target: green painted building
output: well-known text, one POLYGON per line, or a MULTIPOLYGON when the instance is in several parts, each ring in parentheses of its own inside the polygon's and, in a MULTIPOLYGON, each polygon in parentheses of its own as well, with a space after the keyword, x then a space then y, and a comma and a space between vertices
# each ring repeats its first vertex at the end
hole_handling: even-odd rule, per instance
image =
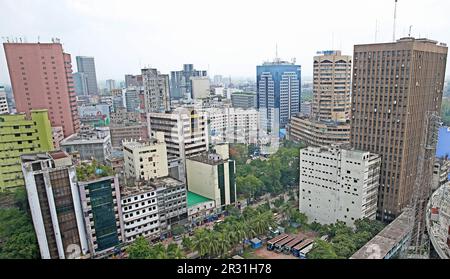
POLYGON ((0 115, 0 191, 13 191, 19 187, 24 187, 24 182, 21 168, 20 155, 31 153, 43 152, 53 150, 52 130, 48 115, 47 110, 32 110, 29 117, 24 114, 8 114, 0 115))

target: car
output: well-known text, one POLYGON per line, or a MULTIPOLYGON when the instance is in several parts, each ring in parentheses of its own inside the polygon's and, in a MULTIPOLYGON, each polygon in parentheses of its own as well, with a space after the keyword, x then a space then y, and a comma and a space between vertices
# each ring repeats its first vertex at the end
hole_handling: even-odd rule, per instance
POLYGON ((182 240, 182 236, 180 235, 176 235, 178 236, 174 236, 173 239, 175 241, 181 241, 182 240))

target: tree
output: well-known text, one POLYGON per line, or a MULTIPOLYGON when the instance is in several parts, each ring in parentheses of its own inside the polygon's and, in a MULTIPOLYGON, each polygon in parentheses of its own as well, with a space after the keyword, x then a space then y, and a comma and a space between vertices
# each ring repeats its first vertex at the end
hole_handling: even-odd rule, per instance
POLYGON ((182 238, 182 245, 185 250, 185 251, 189 252, 192 251, 192 250, 194 246, 193 240, 189 237, 186 236, 182 238))
POLYGON ((337 256, 347 259, 357 251, 357 246, 356 246, 351 234, 338 234, 334 239, 333 237, 332 246, 337 256))
POLYGON ((260 191, 264 185, 260 179, 251 174, 243 177, 237 177, 236 182, 237 193, 242 195, 246 198, 253 198, 256 192, 260 191))
POLYGON ((9 209, 0 209, 0 259, 35 259, 39 258, 39 251, 37 241, 31 219, 24 211, 16 208, 9 209))
POLYGON ((184 226, 178 225, 174 225, 171 230, 173 235, 175 236, 183 234, 185 231, 185 230, 184 226))
POLYGON ((153 254, 149 244, 147 240, 142 236, 140 236, 127 248, 127 252, 129 256, 130 259, 148 259, 152 258, 153 254))
POLYGON ((310 252, 308 254, 308 259, 337 259, 338 257, 334 251, 334 250, 331 244, 319 238, 317 238, 314 243, 313 245, 314 245, 310 252))

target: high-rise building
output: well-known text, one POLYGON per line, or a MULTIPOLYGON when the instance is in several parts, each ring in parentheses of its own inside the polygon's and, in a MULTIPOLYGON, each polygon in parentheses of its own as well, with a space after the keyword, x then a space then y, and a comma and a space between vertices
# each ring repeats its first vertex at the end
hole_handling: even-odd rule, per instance
POLYGON ((88 95, 97 95, 99 92, 97 82, 96 72, 95 65, 94 57, 81 56, 77 56, 76 59, 78 72, 80 73, 84 73, 87 83, 87 89, 88 95))
POLYGON ((426 39, 407 38, 399 39, 395 42, 360 45, 355 45, 354 50, 351 133, 351 143, 354 148, 380 154, 382 158, 377 218, 386 221, 391 221, 408 205, 416 182, 419 158, 421 150, 427 112, 440 112, 448 50, 445 45, 426 39))
POLYGON ((353 226, 355 220, 364 218, 375 219, 377 207, 377 199, 380 165, 380 156, 369 152, 354 150, 349 150, 332 147, 310 147, 300 150, 299 205, 300 212, 306 214, 309 220, 324 224, 330 224, 340 221, 346 222, 349 226, 353 226))
POLYGON ((0 115, 0 191, 13 190, 19 187, 23 187, 24 183, 21 168, 20 155, 28 153, 43 152, 53 150, 52 131, 48 117, 47 110, 30 111, 32 116, 28 117, 24 114, 8 114, 0 115))
POLYGON ((164 141, 164 134, 161 132, 156 133, 156 138, 151 139, 146 142, 138 141, 127 141, 123 142, 125 176, 128 178, 132 178, 136 180, 148 180, 154 178, 168 176, 168 167, 166 143, 164 141))
POLYGON ((242 109, 256 108, 257 102, 257 95, 253 93, 247 92, 236 92, 231 94, 231 98, 232 106, 235 108, 244 108, 242 109))
POLYGON ((188 189, 189 191, 207 198, 213 200, 215 203, 216 208, 222 208, 228 205, 236 203, 235 163, 234 160, 229 159, 229 153, 228 144, 223 144, 221 145, 217 145, 209 152, 205 152, 197 156, 186 159, 186 169, 188 189))
POLYGON ((195 70, 193 64, 183 64, 183 70, 179 71, 172 71, 170 74, 170 99, 182 99, 184 98, 189 99, 193 98, 192 93, 192 86, 191 77, 207 77, 207 71, 201 70, 195 70))
POLYGON ((320 121, 322 120, 337 121, 344 121, 350 117, 350 102, 351 80, 351 68, 352 60, 351 56, 341 54, 341 51, 321 51, 319 55, 314 57, 314 61, 313 72, 314 76, 313 89, 313 94, 312 117, 320 121))
POLYGON ((76 72, 77 73, 73 73, 73 78, 74 82, 75 92, 77 96, 86 96, 88 95, 87 82, 86 76, 84 73, 76 72))
POLYGON ((323 51, 317 53, 322 54, 314 57, 313 71, 314 75, 312 108, 310 110, 305 107, 305 102, 300 105, 305 109, 300 111, 300 114, 292 117, 288 126, 288 138, 295 141, 301 141, 308 145, 317 146, 335 144, 348 144, 350 140, 350 126, 348 122, 350 114, 351 64, 351 56, 341 54, 341 51, 323 51))
POLYGON ((142 69, 142 73, 144 90, 144 102, 145 112, 162 112, 166 111, 170 109, 169 83, 169 75, 161 74, 157 69, 149 68, 145 68, 147 69, 142 69))
MULTIPOLYGON (((108 173, 102 173, 96 174, 100 170, 94 168, 91 173, 83 173, 84 176, 78 180, 78 186, 83 213, 86 230, 89 249, 92 257, 104 257, 108 255, 120 244, 124 242, 124 232, 122 215, 120 203, 121 199, 118 176, 114 176, 108 173)), ((77 172, 85 172, 90 168, 81 166, 82 170, 77 170, 77 172)))
POLYGON ((21 155, 22 170, 25 181, 28 199, 34 227, 38 241, 41 258, 46 259, 56 259, 79 258, 88 254, 89 250, 83 217, 83 212, 76 177, 76 170, 69 155, 61 151, 56 151, 52 152, 21 155))
POLYGON ((300 106, 301 84, 301 66, 290 62, 282 61, 277 57, 273 62, 266 62, 261 65, 257 66, 257 107, 260 112, 261 128, 273 135, 278 137, 279 130, 285 127, 291 117, 299 112, 300 106))
POLYGON ((116 89, 116 84, 115 80, 111 79, 107 79, 109 80, 106 80, 106 88, 108 92, 110 92, 115 89, 116 89))
POLYGON ((4 43, 4 46, 16 107, 17 112, 24 112, 28 114, 33 109, 48 109, 49 116, 52 126, 59 126, 63 127, 65 137, 78 132, 80 125, 77 108, 75 92, 73 88, 73 84, 71 60, 70 54, 64 53, 61 44, 55 41, 55 43, 4 43))
POLYGON ((141 112, 141 102, 140 95, 141 93, 139 89, 132 87, 128 87, 125 92, 125 100, 126 108, 128 112, 141 112))
POLYGON ((7 97, 5 89, 3 86, 0 86, 0 114, 5 114, 9 113, 9 111, 7 97))

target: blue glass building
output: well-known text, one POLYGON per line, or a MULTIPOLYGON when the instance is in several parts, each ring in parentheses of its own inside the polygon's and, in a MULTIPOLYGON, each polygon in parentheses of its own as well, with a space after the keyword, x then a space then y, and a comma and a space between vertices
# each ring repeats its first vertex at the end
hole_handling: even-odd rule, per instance
POLYGON ((284 128, 289 121, 290 117, 298 113, 300 109, 301 81, 301 66, 277 59, 273 62, 267 62, 262 65, 257 66, 257 107, 260 112, 261 124, 261 128, 274 135, 278 135, 280 129, 284 128))

